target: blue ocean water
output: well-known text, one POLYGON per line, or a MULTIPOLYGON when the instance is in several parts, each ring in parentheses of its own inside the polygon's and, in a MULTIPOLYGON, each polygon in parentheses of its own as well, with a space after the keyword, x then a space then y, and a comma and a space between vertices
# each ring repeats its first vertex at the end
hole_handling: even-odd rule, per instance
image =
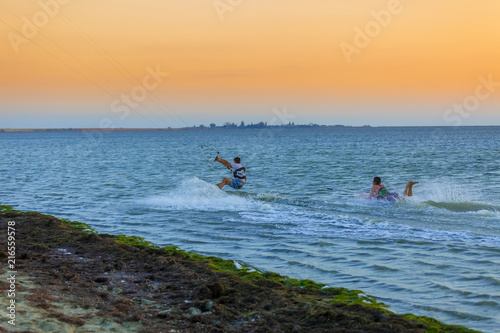
POLYGON ((500 184, 500 127, 442 128, 328 128, 192 130, 148 132, 114 132, 0 133, 0 178, 0 202, 24 210, 34 210, 87 223, 100 232, 141 236, 159 245, 176 245, 186 250, 223 257, 258 268, 302 279, 310 279, 330 285, 362 290, 389 305, 391 311, 431 316, 450 324, 458 324, 487 332, 500 332, 500 184), (239 155, 247 169, 248 182, 239 192, 226 187, 220 191, 213 185, 230 174, 222 165, 209 163, 217 151, 227 160, 239 155), (360 194, 370 191, 373 176, 380 176, 390 191, 402 193, 406 182, 416 180, 413 197, 394 204, 381 201, 363 199, 360 194))

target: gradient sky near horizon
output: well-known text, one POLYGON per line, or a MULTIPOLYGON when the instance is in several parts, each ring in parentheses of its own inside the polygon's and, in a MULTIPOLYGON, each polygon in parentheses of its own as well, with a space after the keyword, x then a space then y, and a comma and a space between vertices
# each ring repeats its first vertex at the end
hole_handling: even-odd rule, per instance
POLYGON ((467 1, 445 0, 385 0, 332 1, 322 0, 84 0, 61 0, 15 1, 0 0, 0 128, 117 127, 180 127, 213 123, 266 121, 272 125, 284 122, 382 126, 417 125, 500 125, 500 0, 467 1), (155 80, 149 73, 152 68, 168 74, 155 80), (347 57, 343 49, 353 51, 347 57), (123 96, 132 96, 126 104, 123 96))

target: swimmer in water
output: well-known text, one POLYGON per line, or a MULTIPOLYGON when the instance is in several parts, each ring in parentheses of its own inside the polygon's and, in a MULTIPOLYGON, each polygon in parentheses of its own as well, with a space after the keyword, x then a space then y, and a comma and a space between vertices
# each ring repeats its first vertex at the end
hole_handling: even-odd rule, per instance
MULTIPOLYGON (((375 198, 390 201, 401 200, 400 196, 396 193, 390 193, 385 185, 381 184, 381 177, 374 177, 373 184, 372 188, 369 195, 369 198, 375 198)), ((405 189, 403 193, 403 197, 410 197, 414 195, 412 189, 413 185, 418 184, 418 182, 408 181, 406 185, 405 189)))

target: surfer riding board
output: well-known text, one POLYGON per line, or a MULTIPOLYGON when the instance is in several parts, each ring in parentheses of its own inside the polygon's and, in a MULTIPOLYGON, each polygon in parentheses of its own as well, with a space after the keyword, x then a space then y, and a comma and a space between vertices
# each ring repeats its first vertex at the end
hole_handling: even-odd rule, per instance
POLYGON ((404 199, 404 197, 409 197, 413 196, 413 190, 412 192, 413 185, 418 184, 418 182, 411 181, 407 182, 405 189, 403 193, 403 198, 400 197, 398 193, 393 193, 389 192, 385 185, 381 184, 381 177, 374 177, 373 184, 370 194, 363 194, 362 196, 368 199, 376 198, 376 199, 389 201, 390 202, 395 202, 393 201, 404 199))
POLYGON ((235 189, 241 189, 246 182, 246 169, 241 164, 241 159, 235 156, 233 164, 221 158, 217 155, 213 162, 218 162, 225 166, 232 171, 233 178, 225 177, 217 186, 221 189, 226 185, 228 185, 235 189))

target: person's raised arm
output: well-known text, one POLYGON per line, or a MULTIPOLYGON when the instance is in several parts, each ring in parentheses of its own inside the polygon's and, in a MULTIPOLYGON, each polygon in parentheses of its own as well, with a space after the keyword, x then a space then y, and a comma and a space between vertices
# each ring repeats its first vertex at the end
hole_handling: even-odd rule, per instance
POLYGON ((231 163, 230 163, 227 161, 223 159, 219 158, 219 156, 217 156, 214 161, 216 161, 222 164, 228 168, 229 169, 231 169, 232 168, 231 163))

